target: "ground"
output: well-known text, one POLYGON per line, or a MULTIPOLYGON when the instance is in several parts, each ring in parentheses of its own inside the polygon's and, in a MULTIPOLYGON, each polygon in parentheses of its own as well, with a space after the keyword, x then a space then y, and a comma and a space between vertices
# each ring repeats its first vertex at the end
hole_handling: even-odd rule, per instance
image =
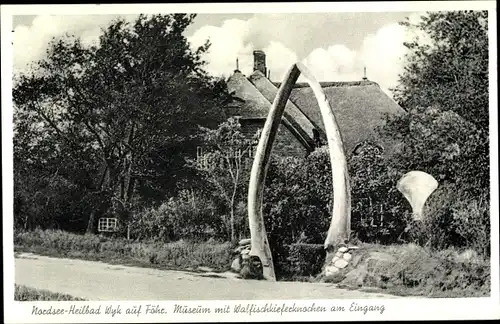
POLYGON ((285 282, 275 282, 248 280, 241 280, 230 274, 198 273, 112 265, 100 262, 46 257, 23 252, 15 257, 15 284, 61 293, 93 301, 104 300, 257 300, 288 299, 327 299, 382 298, 401 298, 396 296, 341 289, 332 284, 320 283, 285 282))

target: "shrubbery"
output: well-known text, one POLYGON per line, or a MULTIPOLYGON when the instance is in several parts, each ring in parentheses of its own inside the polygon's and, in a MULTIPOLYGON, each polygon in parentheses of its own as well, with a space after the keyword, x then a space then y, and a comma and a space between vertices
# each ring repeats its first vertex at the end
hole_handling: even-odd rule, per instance
MULTIPOLYGON (((264 208, 266 225, 271 241, 283 244, 291 244, 299 242, 322 244, 325 238, 330 223, 333 200, 330 157, 326 148, 320 148, 303 160, 289 158, 272 161, 269 172, 264 200, 265 204, 264 208)), ((398 173, 390 168, 382 155, 375 154, 370 150, 364 150, 348 160, 351 178, 352 200, 352 234, 363 241, 394 243, 406 225, 405 213, 411 208, 402 195, 396 188, 398 173)))
POLYGON ((116 259, 122 263, 132 263, 142 265, 150 265, 178 269, 195 268, 202 265, 218 271, 228 270, 231 264, 231 257, 232 245, 228 243, 207 242, 199 243, 187 241, 181 241, 169 243, 151 242, 131 242, 125 239, 111 238, 89 234, 81 235, 55 230, 37 230, 28 232, 17 232, 14 236, 14 242, 15 250, 92 260, 105 260, 109 263, 116 259))
MULTIPOLYGON (((352 200, 351 222, 352 238, 361 242, 390 244, 413 242, 437 250, 449 248, 471 249, 484 256, 489 255, 490 243, 490 222, 488 197, 470 193, 457 185, 441 181, 439 187, 430 197, 425 205, 423 222, 412 221, 410 204, 396 188, 397 181, 409 170, 398 169, 391 160, 391 156, 377 149, 377 145, 366 143, 365 147, 358 150, 349 157, 349 170, 351 178, 352 200), (410 225, 408 233, 404 231, 410 225)), ((291 158, 273 160, 270 166, 264 200, 264 212, 265 224, 278 275, 290 275, 291 269, 289 245, 300 243, 322 244, 330 223, 332 203, 332 188, 329 156, 327 149, 319 149, 303 160, 291 158)))
POLYGON ((290 264, 289 273, 298 276, 312 276, 316 275, 320 273, 324 264, 326 253, 323 244, 304 244, 301 243, 297 244, 293 244, 288 246, 288 252, 289 254, 287 260, 290 264))
POLYGON ((409 232, 409 239, 422 245, 432 247, 438 249, 445 249, 450 247, 469 248, 485 256, 490 255, 490 213, 488 200, 480 197, 474 197, 456 186, 450 185, 443 185, 430 197, 426 205, 426 217, 421 223, 417 223, 415 227, 409 232))
POLYGON ((131 224, 131 237, 140 240, 151 240, 165 242, 173 241, 181 239, 204 240, 212 237, 225 239, 228 229, 223 219, 219 214, 216 206, 213 201, 196 192, 186 190, 181 192, 175 197, 169 199, 158 207, 152 207, 134 215, 131 224))

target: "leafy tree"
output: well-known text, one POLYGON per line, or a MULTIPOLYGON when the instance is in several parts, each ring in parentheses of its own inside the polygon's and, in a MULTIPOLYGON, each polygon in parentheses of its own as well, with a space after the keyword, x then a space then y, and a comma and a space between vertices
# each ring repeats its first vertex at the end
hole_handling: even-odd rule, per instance
MULTIPOLYGON (((164 191, 168 187, 175 187, 179 177, 172 177, 172 167, 182 168, 183 155, 189 154, 198 124, 209 125, 216 124, 220 119, 220 108, 228 98, 224 81, 214 79, 204 72, 202 56, 209 48, 209 43, 192 51, 183 33, 192 22, 196 15, 171 14, 150 16, 140 15, 133 24, 117 19, 104 30, 97 45, 87 47, 77 38, 69 36, 51 41, 46 57, 35 64, 30 74, 17 76, 13 94, 15 109, 15 168, 21 176, 18 182, 29 183, 35 174, 22 171, 38 169, 51 176, 56 174, 77 187, 95 212, 105 205, 114 214, 125 220, 144 192, 164 191), (94 197, 107 197, 103 201, 94 197)), ((89 231, 93 228, 94 219, 90 216, 89 231)), ((23 187, 17 185, 16 194, 23 187)))
POLYGON ((246 193, 244 189, 248 181, 253 155, 253 149, 258 140, 259 132, 250 137, 246 136, 242 131, 241 125, 236 118, 230 118, 225 122, 221 123, 217 128, 213 129, 201 127, 202 132, 200 135, 204 144, 203 151, 198 157, 197 161, 189 161, 191 166, 200 171, 205 180, 213 186, 216 196, 220 197, 229 211, 229 224, 232 241, 236 240, 236 211, 237 203, 246 193))
POLYGON ((430 12, 417 23, 404 22, 403 25, 420 36, 405 44, 408 49, 405 70, 400 76, 399 85, 394 89, 395 99, 408 113, 398 116, 391 116, 381 133, 385 139, 398 144, 392 155, 386 159, 388 167, 395 170, 395 176, 399 177, 410 170, 421 170, 429 173, 439 181, 439 187, 426 204, 426 219, 410 233, 409 237, 424 244, 439 248, 467 246, 487 254, 488 247, 485 243, 489 230, 489 148, 488 13, 484 11, 454 11, 450 12, 430 12))
POLYGON ((414 25, 408 21, 403 23, 408 29, 426 37, 417 37, 411 42, 405 44, 408 49, 405 70, 400 76, 399 86, 394 89, 395 100, 410 113, 404 115, 390 118, 384 133, 389 137, 400 142, 401 146, 392 160, 399 170, 421 169, 431 174, 440 181, 459 184, 478 194, 484 194, 489 187, 489 115, 488 92, 488 19, 486 11, 452 11, 448 12, 430 12, 414 25))

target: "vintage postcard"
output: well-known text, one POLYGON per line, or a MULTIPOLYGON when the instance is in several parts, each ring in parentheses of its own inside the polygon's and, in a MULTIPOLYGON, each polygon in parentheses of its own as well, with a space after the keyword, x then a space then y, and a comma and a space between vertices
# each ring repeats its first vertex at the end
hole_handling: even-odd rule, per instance
POLYGON ((4 259, 4 306, 6 323, 211 322, 499 319, 498 146, 496 2, 492 1, 379 2, 92 5, 15 5, 1 6, 3 239, 4 259))

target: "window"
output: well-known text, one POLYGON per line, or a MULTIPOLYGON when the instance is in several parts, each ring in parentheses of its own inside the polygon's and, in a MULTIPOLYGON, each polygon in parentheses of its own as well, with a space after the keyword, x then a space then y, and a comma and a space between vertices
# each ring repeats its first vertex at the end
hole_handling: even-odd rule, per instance
POLYGON ((98 231, 101 232, 116 232, 118 229, 118 222, 117 218, 100 218, 98 224, 98 231))
POLYGON ((202 168, 203 169, 208 169, 208 161, 206 153, 205 155, 205 151, 204 147, 197 146, 197 157, 196 159, 198 166, 202 168))
POLYGON ((198 146, 197 151, 196 162, 200 168, 204 170, 208 170, 212 169, 217 166, 223 168, 227 165, 228 161, 225 159, 228 158, 231 162, 228 163, 243 163, 247 166, 252 164, 257 145, 253 143, 248 143, 249 147, 243 150, 239 149, 226 152, 227 156, 220 156, 216 158, 212 151, 210 151, 210 148, 198 146))

